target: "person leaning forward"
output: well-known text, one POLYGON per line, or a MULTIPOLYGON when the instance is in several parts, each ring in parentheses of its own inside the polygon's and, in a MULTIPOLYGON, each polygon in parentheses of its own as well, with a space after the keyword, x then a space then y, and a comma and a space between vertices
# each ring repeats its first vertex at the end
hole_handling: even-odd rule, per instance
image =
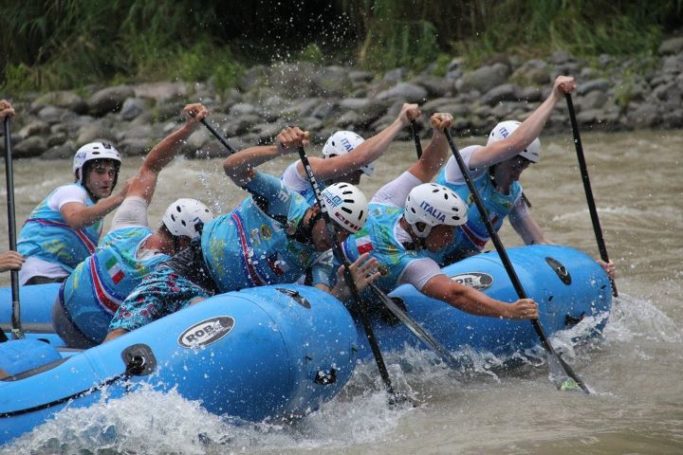
MULTIPOLYGON (((150 322, 215 294, 263 285, 295 282, 308 267, 313 266, 313 285, 324 290, 341 299, 347 299, 350 293, 342 280, 337 278, 335 286, 330 286, 333 273, 330 249, 332 245, 318 204, 311 205, 300 195, 287 189, 278 178, 255 170, 251 153, 238 152, 238 159, 226 160, 224 170, 233 181, 251 194, 239 206, 229 213, 219 216, 205 225, 201 237, 147 276, 118 309, 110 325, 107 340, 113 339, 150 322), (320 256, 328 254, 331 260, 320 261, 320 256)), ((343 204, 326 206, 331 216, 338 223, 337 240, 341 241, 362 227, 367 217, 367 201, 362 192, 353 185, 341 182, 330 186, 323 191, 323 200, 343 200, 343 204)), ((274 147, 277 156, 290 153, 307 143, 307 134, 294 126, 279 132, 274 147)), ((350 267, 357 286, 361 289, 378 277, 375 261, 362 254, 350 267)))
POLYGON ((452 123, 452 115, 445 113, 433 114, 430 120, 433 128, 432 140, 421 157, 400 176, 379 189, 369 204, 369 220, 362 229, 348 238, 343 244, 344 255, 351 260, 368 253, 378 261, 383 273, 376 285, 385 292, 389 292, 401 284, 408 283, 424 294, 471 314, 512 319, 533 319, 538 317, 537 305, 532 299, 520 299, 511 303, 496 300, 477 290, 457 283, 444 274, 435 259, 441 251, 457 237, 462 234, 459 229, 467 220, 467 205, 452 191, 441 185, 430 182, 446 159, 448 146, 444 132, 452 123))
POLYGON ((110 230, 101 240, 96 252, 79 264, 63 284, 53 308, 53 323, 55 330, 69 346, 83 348, 95 345, 103 341, 114 313, 129 294, 156 266, 189 245, 191 239, 199 236, 202 224, 208 222, 213 216, 207 206, 195 199, 180 198, 169 205, 159 226, 153 230, 148 225, 148 207, 152 200, 160 173, 173 159, 185 141, 208 114, 207 109, 200 103, 186 105, 183 110, 184 124, 172 132, 151 149, 130 183, 126 197, 115 213, 110 230))

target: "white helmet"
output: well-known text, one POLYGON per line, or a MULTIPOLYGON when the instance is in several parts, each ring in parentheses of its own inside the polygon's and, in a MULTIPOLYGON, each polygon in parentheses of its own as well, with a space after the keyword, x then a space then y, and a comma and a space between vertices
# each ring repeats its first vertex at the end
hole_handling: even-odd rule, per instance
MULTIPOLYGON (((506 138, 516 130, 521 123, 517 121, 504 121, 497 124, 490 133, 488 138, 487 145, 497 142, 506 138)), ((540 142, 538 138, 535 138, 528 147, 519 153, 519 155, 535 164, 540 161, 540 142)))
POLYGON ((189 198, 180 198, 171 204, 166 210, 162 220, 163 223, 171 234, 175 236, 186 236, 191 238, 195 238, 201 235, 203 225, 214 218, 214 216, 208 207, 201 202, 197 200, 189 198))
POLYGON ((368 210, 368 202, 363 192, 353 185, 345 182, 340 182, 331 185, 324 189, 321 194, 321 201, 326 207, 330 217, 339 225, 348 231, 352 233, 358 232, 363 226, 367 218, 368 210))
MULTIPOLYGON (((331 135, 324 145, 322 151, 323 157, 326 158, 347 154, 353 150, 365 140, 359 135, 350 131, 338 131, 331 135)), ((373 163, 369 163, 369 164, 361 166, 360 169, 365 175, 372 176, 375 168, 373 163)))
POLYGON ((458 195, 447 187, 434 183, 426 183, 414 187, 407 196, 404 212, 404 218, 413 228, 414 232, 418 237, 426 238, 434 226, 443 225, 456 226, 464 224, 467 220, 468 207, 458 195), (423 223, 427 225, 421 230, 417 227, 417 223, 423 223))
POLYGON ((80 147, 75 154, 73 161, 73 171, 78 183, 83 183, 83 174, 82 170, 85 164, 89 161, 101 159, 106 159, 115 161, 120 165, 122 160, 117 149, 110 144, 105 142, 91 142, 80 147))

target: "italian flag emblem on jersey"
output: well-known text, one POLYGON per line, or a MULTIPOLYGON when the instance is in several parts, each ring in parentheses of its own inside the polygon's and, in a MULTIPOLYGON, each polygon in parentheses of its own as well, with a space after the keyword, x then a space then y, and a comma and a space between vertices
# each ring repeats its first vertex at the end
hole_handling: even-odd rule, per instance
POLYGON ((373 251, 373 246, 369 235, 357 239, 356 244, 359 253, 362 254, 373 251))
POLYGON ((118 284, 125 276, 124 272, 121 269, 115 257, 111 257, 105 264, 109 275, 114 283, 118 284))

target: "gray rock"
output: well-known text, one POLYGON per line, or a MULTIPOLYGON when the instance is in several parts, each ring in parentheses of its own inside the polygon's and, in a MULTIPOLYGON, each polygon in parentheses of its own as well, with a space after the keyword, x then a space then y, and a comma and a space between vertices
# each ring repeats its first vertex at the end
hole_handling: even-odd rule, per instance
POLYGON ((40 155, 40 159, 52 160, 53 159, 71 159, 75 152, 76 148, 73 142, 68 141, 62 144, 52 146, 46 150, 43 154, 40 155))
POLYGON ((595 90, 590 92, 583 96, 577 96, 575 99, 575 105, 579 106, 579 111, 588 110, 593 110, 602 108, 606 104, 608 97, 606 93, 602 91, 595 90))
POLYGON ((25 126, 16 134, 16 138, 21 138, 22 140, 34 136, 38 136, 48 134, 50 131, 50 126, 45 122, 38 120, 36 121, 32 121, 25 126))
POLYGON ((116 112, 120 110, 123 104, 126 99, 135 96, 135 93, 132 87, 125 85, 120 85, 103 89, 93 94, 88 101, 88 112, 92 115, 100 117, 112 112, 116 112))
MULTIPOLYGON (((154 131, 152 125, 131 125, 130 127, 124 130, 119 130, 120 132, 117 139, 122 140, 125 138, 140 138, 144 139, 151 138, 155 136, 154 131)), ((164 131, 165 135, 176 128, 176 124, 172 124, 168 131, 164 131)))
POLYGON ((331 116, 339 111, 337 103, 331 101, 325 100, 320 103, 317 106, 311 114, 314 117, 321 119, 325 119, 331 116))
MULTIPOLYGON (((186 144, 180 149, 186 158, 197 159, 207 159, 222 158, 226 157, 228 153, 223 145, 216 141, 206 143, 200 148, 195 148, 186 144)), ((230 141, 230 145, 238 150, 245 147, 247 145, 254 145, 254 143, 246 144, 239 140, 230 141)))
POLYGON ((129 121, 134 119, 143 113, 146 109, 146 104, 144 100, 140 98, 127 98, 124 102, 120 114, 121 118, 126 121, 129 121))
POLYGON ((129 95, 132 97, 149 99, 153 100, 157 103, 167 102, 173 100, 182 99, 186 99, 188 95, 188 90, 186 84, 179 82, 154 82, 152 83, 144 83, 133 86, 134 95, 129 95))
POLYGON ((124 156, 139 156, 146 155, 151 149, 153 145, 150 140, 145 138, 131 137, 127 137, 115 145, 117 148, 124 156))
POLYGON ((353 70, 349 72, 348 76, 353 86, 356 87, 359 85, 364 85, 370 82, 374 79, 374 74, 367 71, 353 70))
POLYGON ((401 67, 402 68, 397 68, 387 71, 384 75, 383 80, 389 82, 397 83, 403 80, 407 72, 405 68, 401 67))
POLYGON ((670 74, 677 74, 683 72, 683 52, 677 55, 664 58, 662 65, 662 72, 670 74))
POLYGON ((553 64, 560 65, 565 64, 573 61, 573 58, 569 52, 562 50, 560 50, 555 52, 551 55, 550 60, 553 64))
POLYGON ((370 104, 370 100, 366 98, 347 98, 340 100, 339 105, 340 109, 355 110, 359 110, 367 108, 370 104))
POLYGON ((237 116, 253 114, 257 114, 257 108, 253 104, 245 103, 237 103, 230 108, 230 114, 237 116))
POLYGON ((659 114, 657 106, 648 103, 644 103, 628 113, 629 123, 635 127, 648 128, 656 126, 661 120, 661 115, 659 114))
POLYGON ((47 143, 47 147, 52 147, 64 144, 66 142, 67 138, 66 134, 62 133, 58 133, 48 136, 47 143))
POLYGON ((267 79, 268 71, 266 67, 262 65, 257 65, 249 69, 239 78, 238 82, 238 86, 241 91, 246 92, 252 91, 255 87, 261 86, 265 84, 267 79))
POLYGON ((522 85, 544 85, 550 83, 550 70, 548 64, 541 60, 529 60, 518 67, 511 76, 510 79, 522 85))
POLYGON ((542 92, 540 88, 536 87, 524 87, 519 92, 519 98, 527 102, 538 102, 542 100, 542 92))
POLYGON ((354 129, 352 127, 359 124, 359 116, 356 112, 352 111, 347 111, 335 120, 334 125, 341 129, 354 129))
POLYGON ((258 138, 258 143, 272 143, 277 135, 281 130, 283 125, 281 125, 270 123, 258 123, 260 124, 253 125, 251 129, 252 134, 255 134, 258 138))
POLYGON ((454 57, 449 63, 446 69, 447 72, 451 72, 456 71, 461 69, 465 61, 465 59, 461 57, 454 57))
POLYGON ((434 98, 429 100, 421 106, 422 112, 439 112, 441 106, 450 105, 454 105, 458 104, 454 97, 440 97, 438 98, 434 98))
POLYGON ((38 117, 42 120, 50 124, 54 124, 64 120, 64 119, 75 116, 73 112, 66 109, 54 106, 44 106, 38 113, 38 117))
POLYGON ((506 82, 510 72, 509 67, 501 62, 490 66, 483 66, 476 70, 470 72, 466 72, 461 79, 456 82, 456 89, 460 92, 464 92, 476 90, 481 93, 485 93, 497 86, 501 85, 506 82))
POLYGON ((100 140, 104 140, 106 142, 115 142, 115 135, 111 129, 103 127, 101 124, 93 123, 80 127, 77 134, 76 143, 79 147, 87 143, 100 140))
POLYGON ((427 90, 427 95, 429 98, 442 97, 451 92, 454 88, 454 84, 450 81, 439 77, 428 75, 422 75, 411 81, 411 82, 420 86, 427 90))
POLYGON ((49 92, 36 98, 31 105, 31 109, 35 112, 46 106, 53 106, 70 110, 80 114, 86 113, 87 105, 81 97, 72 91, 56 91, 54 92, 49 92))
POLYGON ((318 96, 333 97, 340 97, 345 95, 352 87, 352 83, 348 75, 347 70, 339 66, 328 66, 314 72, 311 77, 314 91, 318 96))
POLYGON ((199 149, 205 146, 210 141, 214 140, 214 136, 205 128, 198 128, 190 135, 186 141, 187 146, 192 149, 199 149))
POLYGON ((13 146, 12 151, 13 157, 18 158, 27 158, 39 156, 46 151, 48 147, 45 138, 38 136, 31 136, 19 142, 13 146))
POLYGON ((287 108, 282 112, 283 117, 293 117, 297 118, 306 117, 310 117, 312 113, 318 105, 322 102, 322 98, 304 98, 294 102, 287 108))
POLYGON ((492 106, 502 101, 515 101, 519 99, 519 89, 516 85, 510 84, 503 84, 492 89, 485 94, 482 98, 482 103, 484 103, 492 106))
POLYGON ((317 88, 313 82, 312 77, 316 70, 316 66, 309 62, 300 62, 298 63, 279 63, 272 66, 269 71, 268 84, 274 90, 274 94, 283 95, 289 95, 290 98, 296 98, 312 96, 316 96, 317 88))
POLYGON ((666 55, 677 54, 683 52, 683 36, 679 37, 676 37, 668 39, 662 42, 658 50, 660 55, 666 55))
POLYGON ((596 79, 584 83, 578 84, 576 91, 577 95, 585 95, 595 90, 603 91, 604 92, 608 90, 610 86, 610 82, 606 79, 596 79))
POLYGON ((415 84, 400 82, 390 89, 380 92, 376 97, 377 99, 382 100, 397 99, 415 103, 424 102, 427 96, 427 90, 420 86, 415 84))

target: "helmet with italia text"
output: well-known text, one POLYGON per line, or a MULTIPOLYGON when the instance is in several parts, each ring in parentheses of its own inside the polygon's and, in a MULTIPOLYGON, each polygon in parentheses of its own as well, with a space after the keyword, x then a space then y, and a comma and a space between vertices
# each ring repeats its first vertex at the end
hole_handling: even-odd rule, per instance
POLYGON ((363 192, 353 185, 345 182, 340 182, 328 186, 321 192, 321 203, 324 204, 331 219, 335 221, 339 226, 352 233, 358 232, 363 226, 367 218, 368 210, 368 202, 363 192))
MULTIPOLYGON (((365 140, 359 135, 351 131, 338 131, 331 135, 324 145, 322 151, 323 157, 326 158, 337 156, 344 155, 352 151, 365 140)), ((360 170, 366 175, 371 176, 374 172, 375 167, 373 163, 369 163, 360 167, 360 170)))
MULTIPOLYGON (((497 142, 506 138, 516 130, 521 123, 517 121, 504 121, 497 124, 490 133, 488 138, 487 145, 497 142)), ((538 138, 535 138, 527 147, 527 148, 521 151, 518 155, 528 160, 533 163, 536 163, 540 161, 540 142, 538 138)))
POLYGON ((122 160, 120 154, 114 146, 105 142, 91 142, 80 147, 74 155, 73 164, 73 171, 77 182, 83 184, 84 184, 84 178, 87 173, 84 170, 86 163, 97 160, 112 160, 117 166, 117 174, 122 160))
POLYGON ((411 190, 406 199, 404 211, 404 217, 407 223, 411 225, 415 234, 421 238, 426 238, 434 226, 443 225, 457 226, 464 224, 467 220, 468 207, 456 193, 444 186, 434 183, 426 183, 417 186, 411 190))
POLYGON ((192 238, 200 237, 204 224, 215 217, 208 207, 201 202, 197 200, 189 198, 182 198, 175 201, 167 208, 161 221, 171 234, 175 236, 186 236, 192 238))

